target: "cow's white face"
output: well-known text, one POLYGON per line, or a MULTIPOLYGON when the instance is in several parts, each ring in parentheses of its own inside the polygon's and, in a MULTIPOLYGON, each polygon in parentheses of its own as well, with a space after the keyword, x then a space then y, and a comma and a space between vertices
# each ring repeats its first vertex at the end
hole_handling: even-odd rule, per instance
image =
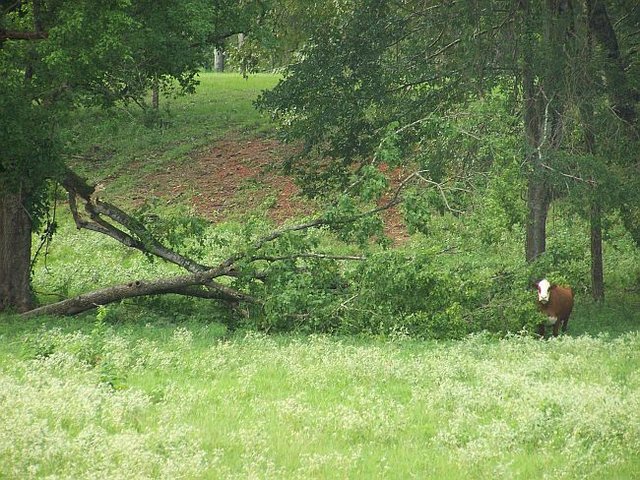
POLYGON ((545 304, 549 302, 549 297, 551 284, 547 279, 543 279, 537 284, 538 290, 538 299, 541 303, 545 304))

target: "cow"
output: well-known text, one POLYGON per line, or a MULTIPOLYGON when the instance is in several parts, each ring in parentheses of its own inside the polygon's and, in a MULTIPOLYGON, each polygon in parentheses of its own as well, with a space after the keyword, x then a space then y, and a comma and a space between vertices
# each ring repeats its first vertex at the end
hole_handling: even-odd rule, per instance
POLYGON ((557 337, 560 325, 562 323, 562 331, 566 333, 568 321, 574 305, 574 293, 572 289, 568 287, 564 287, 550 283, 546 278, 537 283, 538 294, 537 303, 539 310, 547 316, 547 320, 539 325, 538 333, 542 339, 545 335, 545 327, 553 325, 553 335, 557 337))

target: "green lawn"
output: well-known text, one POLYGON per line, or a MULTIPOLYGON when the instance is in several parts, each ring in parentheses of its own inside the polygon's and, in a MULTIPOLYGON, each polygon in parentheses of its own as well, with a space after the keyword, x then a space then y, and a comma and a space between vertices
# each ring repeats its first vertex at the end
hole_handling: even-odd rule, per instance
POLYGON ((545 342, 519 337, 497 340, 482 335, 451 343, 344 339, 325 337, 269 337, 254 333, 228 336, 219 324, 193 322, 182 325, 122 324, 114 326, 78 320, 25 321, 5 318, 0 326, 0 478, 38 478, 401 478, 582 478, 605 479, 638 478, 640 470, 640 335, 631 332, 612 339, 591 336, 567 337, 545 342))

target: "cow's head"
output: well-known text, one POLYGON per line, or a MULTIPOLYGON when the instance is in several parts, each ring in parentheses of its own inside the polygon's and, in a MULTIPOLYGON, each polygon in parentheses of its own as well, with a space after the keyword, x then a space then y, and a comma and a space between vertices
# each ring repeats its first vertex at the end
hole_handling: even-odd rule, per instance
POLYGON ((550 298, 550 294, 551 286, 550 282, 546 278, 537 283, 538 293, 538 301, 544 304, 548 303, 550 298))

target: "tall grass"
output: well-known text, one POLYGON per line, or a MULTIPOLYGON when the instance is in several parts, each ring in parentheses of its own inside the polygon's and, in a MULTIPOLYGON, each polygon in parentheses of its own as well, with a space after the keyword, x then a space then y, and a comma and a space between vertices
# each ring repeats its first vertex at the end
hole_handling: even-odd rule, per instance
POLYGON ((638 478, 640 465, 640 335, 631 332, 612 340, 602 337, 566 337, 546 342, 520 337, 498 340, 482 335, 451 343, 415 342, 400 338, 386 342, 323 337, 269 337, 257 334, 227 336, 217 323, 164 326, 128 324, 115 328, 100 322, 83 325, 76 320, 47 321, 46 326, 16 320, 2 323, 0 358, 0 477, 5 478, 431 478, 638 478))

